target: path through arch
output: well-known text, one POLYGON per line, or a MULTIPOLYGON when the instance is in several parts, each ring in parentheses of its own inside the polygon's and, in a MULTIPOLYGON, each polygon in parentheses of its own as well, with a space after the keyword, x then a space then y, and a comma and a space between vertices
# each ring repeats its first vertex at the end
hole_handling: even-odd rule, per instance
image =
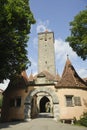
POLYGON ((25 100, 25 107, 24 111, 25 119, 26 120, 31 118, 31 103, 33 96, 37 94, 37 93, 44 92, 48 93, 52 98, 53 104, 53 108, 54 118, 57 119, 59 118, 59 103, 58 98, 55 92, 54 90, 53 92, 53 89, 45 87, 41 88, 38 88, 34 90, 29 93, 25 100))

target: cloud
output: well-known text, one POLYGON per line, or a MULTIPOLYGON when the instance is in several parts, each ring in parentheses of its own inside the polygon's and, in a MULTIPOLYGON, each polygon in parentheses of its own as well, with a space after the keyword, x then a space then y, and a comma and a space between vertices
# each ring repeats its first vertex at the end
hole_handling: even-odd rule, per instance
POLYGON ((28 68, 27 73, 30 74, 31 74, 31 72, 34 74, 38 73, 37 72, 37 60, 35 58, 31 58, 30 56, 31 66, 28 68))
MULTIPOLYGON (((70 61, 71 59, 72 64, 80 77, 85 78, 83 77, 87 77, 87 70, 83 68, 87 66, 83 65, 85 66, 82 66, 81 63, 83 63, 82 59, 77 56, 77 55, 72 49, 69 45, 69 43, 62 40, 62 39, 59 38, 55 40, 55 45, 54 43, 55 50, 56 64, 57 67, 59 72, 60 72, 61 75, 64 68, 65 63, 67 58, 67 53, 69 56, 70 61), (80 64, 80 67, 79 65, 80 64)), ((85 62, 87 62, 86 60, 85 62)))
POLYGON ((82 68, 83 69, 79 69, 78 72, 79 76, 84 77, 82 78, 87 78, 87 70, 82 68))
POLYGON ((9 80, 4 80, 4 83, 0 83, 0 89, 5 90, 7 87, 9 83, 9 80))
POLYGON ((49 28, 49 20, 43 21, 39 20, 37 23, 36 32, 38 33, 46 31, 46 30, 51 31, 49 28))
POLYGON ((61 39, 56 39, 55 41, 54 48, 55 46, 55 50, 56 60, 64 61, 65 63, 67 55, 69 55, 70 59, 74 59, 78 57, 77 56, 76 54, 69 45, 70 44, 66 42, 61 39))
POLYGON ((38 38, 36 36, 33 40, 33 45, 37 52, 38 46, 38 38))
POLYGON ((60 38, 57 38, 56 37, 54 46, 55 50, 55 54, 56 68, 59 74, 62 75, 64 67, 67 57, 68 54, 69 56, 69 58, 72 62, 74 58, 74 60, 77 59, 77 55, 76 54, 69 45, 70 44, 64 41, 60 38))

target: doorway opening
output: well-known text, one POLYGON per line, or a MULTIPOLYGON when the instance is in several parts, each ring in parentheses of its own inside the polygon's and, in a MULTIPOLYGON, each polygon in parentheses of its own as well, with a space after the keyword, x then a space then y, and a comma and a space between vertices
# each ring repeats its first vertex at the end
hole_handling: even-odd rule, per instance
POLYGON ((50 112, 50 100, 45 96, 41 98, 40 103, 40 113, 43 113, 50 112))

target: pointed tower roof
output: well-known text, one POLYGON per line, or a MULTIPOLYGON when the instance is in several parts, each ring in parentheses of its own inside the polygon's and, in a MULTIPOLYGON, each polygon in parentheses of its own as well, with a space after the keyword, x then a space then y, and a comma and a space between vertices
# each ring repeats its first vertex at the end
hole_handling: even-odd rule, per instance
POLYGON ((60 77, 58 73, 57 73, 55 77, 55 81, 60 81, 61 78, 60 77))
POLYGON ((23 71, 21 74, 21 75, 25 81, 27 84, 28 82, 28 77, 26 73, 26 71, 23 71))
POLYGON ((34 78, 32 74, 32 72, 29 77, 29 82, 33 82, 34 78))
POLYGON ((83 79, 86 83, 87 85, 87 78, 83 78, 83 79))
POLYGON ((86 84, 79 76, 73 66, 70 60, 69 61, 69 57, 67 57, 67 59, 64 70, 62 76, 61 80, 58 82, 57 87, 74 87, 77 88, 75 87, 87 88, 86 84))

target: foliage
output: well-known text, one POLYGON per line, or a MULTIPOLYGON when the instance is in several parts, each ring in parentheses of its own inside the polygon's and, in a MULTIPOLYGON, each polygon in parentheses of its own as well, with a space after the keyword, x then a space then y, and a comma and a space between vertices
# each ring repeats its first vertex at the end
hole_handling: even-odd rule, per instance
POLYGON ((70 28, 71 32, 71 36, 67 37, 66 40, 67 41, 68 41, 70 45, 77 54, 79 56, 84 60, 87 59, 87 10, 84 10, 80 12, 75 16, 73 21, 71 23, 70 21, 71 30, 70 28))
POLYGON ((3 81, 5 79, 11 79, 12 76, 19 74, 28 67, 28 64, 30 64, 30 61, 28 60, 26 47, 27 47, 27 42, 29 38, 28 35, 30 33, 31 25, 35 23, 35 20, 29 6, 29 0, 0 0, 0 81, 3 81))
POLYGON ((81 118, 80 117, 79 123, 82 125, 87 127, 87 111, 86 114, 85 112, 81 118))

